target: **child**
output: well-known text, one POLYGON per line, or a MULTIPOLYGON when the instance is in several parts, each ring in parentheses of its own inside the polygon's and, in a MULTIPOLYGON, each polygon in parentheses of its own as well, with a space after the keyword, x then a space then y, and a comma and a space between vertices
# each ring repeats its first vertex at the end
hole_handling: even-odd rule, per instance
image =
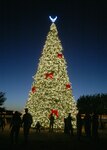
POLYGON ((38 133, 40 133, 41 125, 39 121, 38 120, 35 126, 37 134, 38 133))

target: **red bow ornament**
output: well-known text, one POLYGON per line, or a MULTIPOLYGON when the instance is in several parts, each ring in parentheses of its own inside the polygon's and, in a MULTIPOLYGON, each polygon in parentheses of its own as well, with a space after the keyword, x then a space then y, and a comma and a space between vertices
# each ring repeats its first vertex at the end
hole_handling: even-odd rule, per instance
POLYGON ((33 93, 36 92, 36 87, 34 86, 33 85, 32 90, 33 93))
POLYGON ((62 54, 60 53, 58 53, 57 57, 60 58, 62 58, 62 54))
POLYGON ((71 85, 70 84, 66 84, 66 88, 69 89, 70 89, 71 85))
POLYGON ((52 114, 56 115, 57 118, 59 116, 58 111, 59 110, 52 109, 51 112, 52 114))
POLYGON ((49 78, 53 79, 51 78, 53 78, 53 73, 46 73, 45 76, 46 74, 46 79, 49 78))

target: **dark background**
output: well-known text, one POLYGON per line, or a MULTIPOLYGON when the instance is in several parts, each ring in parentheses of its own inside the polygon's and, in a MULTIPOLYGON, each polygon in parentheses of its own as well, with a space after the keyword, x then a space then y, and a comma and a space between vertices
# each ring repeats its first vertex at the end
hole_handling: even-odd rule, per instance
POLYGON ((5 107, 11 109, 17 109, 22 110, 28 97, 28 94, 33 80, 32 77, 36 72, 46 38, 48 32, 51 24, 49 17, 50 15, 53 17, 57 16, 58 18, 55 23, 57 27, 59 34, 59 38, 61 41, 63 48, 63 53, 67 62, 67 68, 69 77, 72 84, 73 90, 73 94, 76 100, 82 95, 100 93, 107 93, 107 68, 106 70, 107 62, 107 4, 105 1, 91 0, 82 1, 82 0, 28 0, 1 0, 0 3, 0 91, 6 92, 7 101, 5 103, 5 107))

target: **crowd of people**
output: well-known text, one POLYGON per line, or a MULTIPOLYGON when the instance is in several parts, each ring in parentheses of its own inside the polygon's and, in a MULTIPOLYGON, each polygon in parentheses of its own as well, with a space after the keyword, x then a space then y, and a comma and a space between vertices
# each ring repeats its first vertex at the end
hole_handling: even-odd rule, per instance
POLYGON ((11 121, 10 125, 11 133, 10 131, 11 142, 14 143, 14 142, 17 143, 18 141, 19 133, 21 125, 23 127, 24 141, 27 142, 28 142, 29 130, 30 132, 31 125, 33 121, 32 116, 28 111, 28 108, 26 108, 25 111, 25 113, 21 119, 21 117, 19 113, 17 112, 19 111, 15 111, 15 113, 14 113, 12 118, 11 121))
POLYGON ((79 112, 78 111, 77 118, 77 135, 78 139, 80 139, 82 135, 83 132, 82 132, 84 128, 84 130, 85 135, 88 139, 89 138, 93 137, 94 139, 98 139, 98 135, 99 121, 98 115, 95 111, 93 114, 85 113, 83 118, 82 114, 79 112))
MULTIPOLYGON (((15 111, 15 112, 12 117, 10 124, 10 138, 12 143, 16 142, 17 144, 19 135, 20 127, 23 127, 23 131, 24 139, 25 142, 28 142, 29 130, 30 132, 31 124, 33 123, 33 119, 31 114, 28 111, 28 107, 27 109, 26 107, 25 112, 22 117, 18 111, 15 111)), ((84 132, 86 136, 86 137, 90 138, 91 136, 96 139, 98 138, 98 132, 99 122, 98 115, 95 113, 91 114, 87 113, 83 116, 79 111, 76 118, 76 127, 77 125, 76 131, 78 139, 82 139, 81 138, 83 134, 83 129, 84 127, 84 132)), ((71 113, 70 112, 66 118, 64 118, 64 133, 72 136, 74 135, 74 131, 72 123, 73 119, 71 115, 71 113)), ((49 119, 49 132, 53 132, 55 121, 54 115, 51 112, 49 119)), ((42 127, 39 121, 38 120, 35 126, 36 132, 40 133, 42 127)), ((4 124, 2 124, 2 130, 4 130, 4 124)))
MULTIPOLYGON (((76 134, 78 139, 80 140, 83 135, 87 137, 87 138, 91 138, 91 137, 95 139, 98 139, 98 135, 99 123, 99 118, 97 113, 95 112, 91 114, 87 112, 88 113, 82 114, 79 112, 78 111, 76 118, 76 134)), ((72 124, 72 122, 73 118, 72 118, 70 113, 69 113, 67 118, 64 118, 64 133, 72 135, 74 135, 74 130, 72 124)))

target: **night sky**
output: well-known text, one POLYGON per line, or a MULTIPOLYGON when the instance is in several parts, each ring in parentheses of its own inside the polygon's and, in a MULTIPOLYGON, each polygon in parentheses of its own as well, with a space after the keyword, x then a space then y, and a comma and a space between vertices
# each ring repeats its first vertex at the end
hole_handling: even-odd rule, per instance
POLYGON ((39 61, 46 39, 48 33, 50 28, 51 22, 49 19, 50 14, 53 17, 57 16, 58 18, 55 23, 57 27, 59 36, 64 50, 63 51, 64 56, 67 62, 67 68, 69 77, 72 84, 73 90, 73 94, 76 100, 82 95, 102 93, 107 93, 107 4, 102 0, 100 1, 96 0, 86 0, 85 2, 80 0, 25 0, 1 0, 0 3, 0 91, 5 92, 7 100, 4 105, 7 109, 22 110, 24 107, 33 81, 32 76, 36 73, 39 61))

